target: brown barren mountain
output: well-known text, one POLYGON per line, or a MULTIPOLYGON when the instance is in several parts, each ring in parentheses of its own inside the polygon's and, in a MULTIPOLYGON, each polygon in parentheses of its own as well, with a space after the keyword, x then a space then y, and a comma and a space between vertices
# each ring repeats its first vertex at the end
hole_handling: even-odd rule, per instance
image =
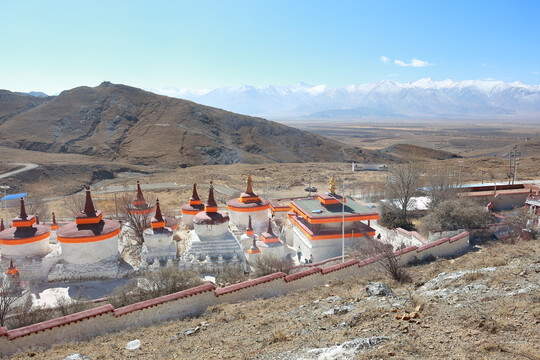
POLYGON ((11 117, 31 109, 51 99, 50 97, 36 97, 28 95, 16 93, 10 91, 4 90, 0 90, 0 124, 1 124, 11 117))
POLYGON ((65 91, 56 97, 28 110, 8 118, 0 127, 0 146, 52 153, 70 153, 97 156, 105 160, 120 161, 136 165, 190 166, 204 164, 334 161, 369 161, 379 156, 374 153, 363 151, 317 135, 263 119, 241 115, 179 99, 158 95, 132 87, 105 82, 96 87, 80 87, 65 91))

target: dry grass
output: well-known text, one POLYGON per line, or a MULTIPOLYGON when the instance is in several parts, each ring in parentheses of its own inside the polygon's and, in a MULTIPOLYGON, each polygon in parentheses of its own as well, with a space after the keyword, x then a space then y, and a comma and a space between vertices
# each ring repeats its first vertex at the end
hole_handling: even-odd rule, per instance
POLYGON ((504 259, 506 263, 494 272, 472 272, 450 284, 461 286, 493 281, 496 294, 462 293, 441 298, 422 295, 414 285, 402 286, 381 274, 354 277, 344 280, 333 280, 314 289, 265 300, 260 299, 236 304, 223 304, 211 307, 201 317, 171 321, 158 325, 128 329, 118 333, 104 335, 90 341, 57 345, 48 350, 27 351, 12 357, 16 359, 26 359, 30 353, 41 359, 59 359, 76 352, 98 359, 154 358, 159 359, 196 359, 201 358, 224 359, 286 359, 307 349, 330 346, 360 337, 388 336, 389 340, 358 356, 367 359, 391 358, 402 359, 408 358, 493 359, 534 359, 540 351, 540 345, 536 340, 540 312, 538 290, 515 295, 504 295, 540 278, 536 271, 540 252, 540 242, 523 242, 512 246, 490 242, 477 252, 473 252, 452 260, 441 260, 408 269, 419 283, 426 282, 442 272, 479 269, 492 266, 494 261, 504 259), (398 300, 365 297, 364 286, 373 279, 381 280, 392 286, 398 300), (355 309, 342 315, 322 315, 325 311, 342 305, 351 305, 355 309), (179 340, 171 340, 172 335, 200 325, 202 330, 191 336, 180 335, 179 340), (130 352, 124 349, 126 343, 137 338, 142 341, 141 349, 130 352), (408 320, 396 320, 396 314, 411 314, 416 311, 419 316, 408 320), (325 301, 329 296, 340 296, 341 300, 334 302, 325 301), (502 276, 505 282, 500 284, 494 279, 502 276))

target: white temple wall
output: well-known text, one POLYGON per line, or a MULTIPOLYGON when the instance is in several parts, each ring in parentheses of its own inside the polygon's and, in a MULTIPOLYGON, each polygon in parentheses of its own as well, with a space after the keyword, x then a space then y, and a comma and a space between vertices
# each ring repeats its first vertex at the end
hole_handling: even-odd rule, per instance
POLYGON ((49 240, 50 237, 46 237, 45 239, 38 241, 26 244, 14 245, 8 245, 0 244, 0 251, 3 257, 39 257, 47 255, 50 251, 49 240))
MULTIPOLYGON (((342 255, 342 237, 338 238, 326 240, 316 240, 312 241, 308 239, 306 235, 302 233, 299 229, 295 228, 294 231, 294 248, 296 252, 300 246, 303 259, 310 259, 310 255, 313 255, 313 262, 316 262, 342 255)), ((345 249, 351 245, 351 238, 345 238, 345 249)))
POLYGON ((228 227, 228 222, 223 222, 225 223, 211 225, 201 224, 203 225, 194 224, 194 229, 199 238, 203 241, 207 239, 226 236, 229 230, 228 227))
POLYGON ((198 315, 204 312, 208 306, 216 305, 216 298, 213 291, 208 291, 194 295, 167 302, 123 315, 116 318, 116 326, 120 329, 131 326, 135 326, 150 325, 162 321, 180 318, 193 315, 198 315))
POLYGON ((229 209, 229 214, 231 222, 236 225, 239 229, 246 230, 249 220, 249 215, 251 215, 252 223, 252 227, 256 234, 260 234, 266 231, 268 227, 268 221, 270 214, 268 209, 248 212, 244 212, 236 211, 229 209))
POLYGON ((265 247, 259 246, 259 250, 260 249, 262 254, 266 256, 268 256, 267 255, 276 257, 281 259, 285 257, 285 248, 284 246, 270 247, 265 247))
POLYGON ((188 227, 188 228, 192 229, 194 228, 193 219, 195 215, 186 214, 182 213, 182 223, 188 227))
POLYGON ((165 249, 169 247, 173 242, 173 231, 169 228, 165 228, 169 231, 163 232, 154 232, 153 229, 146 229, 143 234, 145 245, 149 248, 161 249, 165 249))
POLYGON ((217 301, 218 304, 223 303, 234 303, 246 301, 258 298, 262 298, 264 299, 277 296, 282 295, 286 292, 283 278, 270 281, 260 284, 249 287, 244 288, 233 292, 218 296, 217 301))
POLYGON ((62 256, 66 262, 77 264, 84 264, 98 262, 113 256, 119 256, 118 245, 118 234, 108 239, 99 241, 83 243, 61 243, 62 252, 62 256))

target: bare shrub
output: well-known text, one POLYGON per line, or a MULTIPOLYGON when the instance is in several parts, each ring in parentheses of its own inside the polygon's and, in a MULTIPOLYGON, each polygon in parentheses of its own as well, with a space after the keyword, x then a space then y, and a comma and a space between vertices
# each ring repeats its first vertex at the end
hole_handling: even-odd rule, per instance
POLYGON ((109 297, 111 304, 116 307, 120 307, 146 300, 170 294, 194 287, 203 284, 202 280, 199 274, 193 271, 183 270, 173 267, 166 267, 153 271, 147 272, 143 278, 137 279, 133 279, 124 286, 114 290, 109 297))
POLYGON ((291 269, 294 264, 292 259, 280 258, 276 256, 272 255, 262 255, 257 257, 252 266, 254 269, 254 276, 258 277, 267 275, 278 272, 290 273, 291 269))
POLYGON ((408 283, 412 281, 411 277, 405 269, 405 265, 400 262, 399 258, 395 256, 392 244, 389 239, 374 239, 365 233, 365 235, 370 247, 371 256, 380 256, 379 263, 390 277, 400 283, 408 283))
MULTIPOLYGON (((58 315, 54 308, 37 307, 31 310, 25 311, 21 311, 16 315, 9 319, 9 328, 18 328, 27 326, 49 320, 58 317, 58 315)), ((29 308, 27 305, 25 308, 29 308)))
POLYGON ((222 268, 218 271, 216 278, 216 283, 221 284, 232 284, 240 282, 248 279, 241 264, 237 264, 235 265, 229 265, 222 268))
POLYGON ((484 206, 478 204, 464 199, 456 199, 452 200, 447 200, 442 202, 431 210, 429 214, 422 218, 420 228, 424 231, 450 231, 462 229, 473 229, 484 228, 493 221, 492 215, 486 211, 484 206))
POLYGON ((401 212, 390 205, 382 204, 382 207, 380 217, 379 224, 390 229, 402 228, 406 230, 414 230, 414 225, 411 220, 407 218, 404 218, 401 212))
POLYGON ((64 297, 57 298, 57 305, 56 310, 59 312, 60 316, 64 316, 72 314, 86 310, 94 307, 92 303, 90 302, 90 298, 83 298, 79 295, 72 299, 68 299, 64 297))
POLYGON ((11 281, 6 277, 0 277, 0 326, 5 326, 8 315, 14 312, 16 303, 23 295, 19 283, 15 281, 11 281))

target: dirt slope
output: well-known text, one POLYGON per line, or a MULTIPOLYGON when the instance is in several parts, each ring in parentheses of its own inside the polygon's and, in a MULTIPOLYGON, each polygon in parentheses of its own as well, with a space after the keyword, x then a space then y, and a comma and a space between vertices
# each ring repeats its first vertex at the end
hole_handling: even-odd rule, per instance
POLYGON ((113 334, 106 334, 89 341, 55 345, 52 349, 26 351, 16 355, 12 359, 61 359, 71 354, 78 353, 93 359, 337 359, 539 359, 538 329, 540 321, 540 241, 531 241, 510 245, 495 243, 484 244, 476 251, 451 260, 440 259, 428 264, 408 268, 414 283, 406 285, 394 284, 377 270, 370 275, 350 278, 344 281, 333 281, 309 291, 302 291, 285 296, 236 304, 223 304, 210 308, 200 317, 129 329, 113 334), (365 285, 371 280, 380 280, 391 286, 397 297, 391 298, 365 295, 365 285), (364 338, 379 339, 378 343, 367 346, 360 346, 357 352, 347 354, 347 349, 334 348, 324 353, 309 350, 327 348, 364 338), (396 316, 417 310, 419 317, 408 320, 396 319, 396 316), (142 341, 138 350, 125 350, 126 343, 135 339, 142 341), (192 335, 184 335, 184 330, 199 326, 199 330, 192 335))

